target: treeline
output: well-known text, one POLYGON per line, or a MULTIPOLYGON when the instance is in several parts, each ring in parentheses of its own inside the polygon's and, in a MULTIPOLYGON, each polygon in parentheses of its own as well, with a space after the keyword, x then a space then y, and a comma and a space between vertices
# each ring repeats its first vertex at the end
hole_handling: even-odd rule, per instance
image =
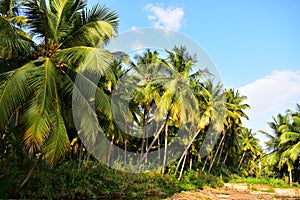
POLYGON ((266 142, 267 150, 266 154, 262 160, 264 168, 264 173, 270 175, 281 178, 289 177, 288 178, 290 185, 292 185, 294 180, 297 182, 300 178, 300 165, 299 161, 300 149, 300 104, 297 104, 295 111, 291 110, 287 110, 285 114, 279 114, 275 117, 273 117, 273 121, 268 123, 273 133, 269 133, 265 131, 260 132, 266 135, 270 141, 266 142))
MULTIPOLYGON (((263 154, 259 141, 251 130, 243 126, 242 119, 249 119, 244 111, 250 107, 243 101, 247 98, 234 89, 225 89, 208 70, 197 70, 197 55, 190 55, 187 47, 175 47, 160 54, 156 51, 147 50, 141 54, 131 57, 123 53, 108 52, 105 47, 109 39, 117 35, 118 15, 107 7, 98 5, 87 10, 85 1, 64 0, 60 1, 11 1, 1 0, 0 9, 0 60, 1 64, 0 85, 0 163, 2 167, 1 178, 6 185, 13 184, 10 190, 20 195, 32 178, 39 180, 34 171, 48 169, 52 171, 61 169, 68 174, 63 166, 70 166, 66 163, 75 161, 80 168, 85 163, 100 161, 108 166, 121 171, 134 172, 146 172, 157 169, 161 175, 170 176, 180 179, 195 173, 195 177, 211 173, 217 175, 235 173, 246 176, 258 176, 260 172, 259 163, 263 154), (22 176, 23 181, 11 179, 22 176)), ((278 145, 292 144, 293 140, 286 140, 291 136, 284 133, 278 145)), ((294 120, 288 129, 290 134, 296 120, 294 114, 290 114, 294 120)), ((289 161, 296 163, 295 155, 291 154, 289 161)), ((283 152, 287 155, 287 149, 278 148, 278 152, 283 152)))

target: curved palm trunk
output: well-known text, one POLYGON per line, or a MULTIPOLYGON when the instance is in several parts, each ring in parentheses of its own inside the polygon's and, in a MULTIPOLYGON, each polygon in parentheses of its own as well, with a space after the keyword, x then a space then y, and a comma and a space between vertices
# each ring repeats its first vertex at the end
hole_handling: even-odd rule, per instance
POLYGON ((221 163, 220 162, 223 151, 225 144, 225 138, 224 141, 223 141, 219 155, 217 164, 221 163))
POLYGON ((238 168, 239 169, 241 165, 245 155, 245 151, 244 151, 241 159, 239 163, 238 168))
POLYGON ((191 140, 190 142, 184 151, 181 157, 180 158, 176 168, 175 174, 176 174, 179 168, 181 162, 186 153, 194 141, 197 136, 200 132, 200 129, 199 129, 191 140))
POLYGON ((208 154, 205 161, 205 162, 202 168, 202 172, 203 172, 206 166, 208 159, 208 154))
POLYGON ((19 190, 20 190, 25 186, 32 175, 32 174, 38 163, 41 156, 39 156, 34 162, 34 163, 32 167, 26 177, 20 185, 19 190))
POLYGON ((225 137, 225 133, 224 133, 222 138, 214 155, 213 159, 210 164, 208 172, 210 172, 214 163, 220 149, 222 144, 225 137))
POLYGON ((228 152, 226 152, 226 154, 221 166, 222 169, 223 166, 226 162, 228 156, 228 152))
POLYGON ((188 152, 186 151, 184 158, 183 163, 181 167, 181 170, 179 175, 178 180, 180 180, 182 176, 184 167, 185 165, 186 159, 188 152))
POLYGON ((139 165, 138 163, 136 167, 128 177, 126 180, 126 181, 130 179, 135 172, 139 169, 142 163, 149 152, 149 151, 152 147, 158 138, 159 138, 160 134, 166 125, 168 120, 166 120, 166 122, 161 126, 153 140, 151 144, 150 144, 148 149, 140 160, 139 165))

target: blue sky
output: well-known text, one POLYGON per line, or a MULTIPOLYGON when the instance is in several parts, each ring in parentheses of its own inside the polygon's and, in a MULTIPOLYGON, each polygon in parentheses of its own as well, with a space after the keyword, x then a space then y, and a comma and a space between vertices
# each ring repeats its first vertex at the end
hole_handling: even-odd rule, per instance
POLYGON ((225 87, 238 89, 244 95, 248 96, 247 102, 253 108, 248 113, 250 120, 244 124, 255 132, 261 129, 269 131, 267 121, 271 121, 273 116, 288 109, 294 109, 296 104, 300 102, 300 1, 294 0, 281 1, 277 0, 225 1, 201 1, 192 0, 188 1, 178 0, 137 0, 125 1, 109 0, 97 1, 88 1, 89 5, 97 3, 103 4, 117 11, 120 17, 119 33, 137 28, 150 27, 165 27, 183 33, 194 40, 205 49, 215 64, 225 87))

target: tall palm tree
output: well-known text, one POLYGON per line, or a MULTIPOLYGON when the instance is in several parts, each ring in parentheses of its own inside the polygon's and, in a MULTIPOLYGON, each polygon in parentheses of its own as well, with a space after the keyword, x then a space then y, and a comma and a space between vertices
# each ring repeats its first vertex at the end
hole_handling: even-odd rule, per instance
POLYGON ((297 160, 299 161, 300 149, 300 117, 299 113, 300 109, 300 104, 297 105, 298 108, 298 112, 288 111, 288 115, 291 117, 291 121, 288 127, 288 129, 284 129, 282 134, 279 138, 279 143, 278 147, 282 150, 282 155, 281 153, 279 164, 279 168, 280 168, 285 164, 287 165, 289 174, 290 185, 292 185, 292 171, 294 167, 294 165, 297 160))
MULTIPOLYGON (((163 167, 165 167, 167 162, 168 142, 168 128, 169 124, 173 124, 179 129, 181 125, 189 123, 194 124, 198 115, 199 106, 198 105, 199 101, 193 89, 192 84, 192 68, 196 61, 196 57, 189 54, 186 48, 182 46, 178 47, 175 46, 172 51, 166 50, 168 56, 165 62, 166 70, 167 68, 170 74, 163 78, 164 93, 162 95, 156 112, 158 116, 158 118, 162 118, 162 116, 166 116, 166 120, 164 144, 164 152, 163 167)), ((157 79, 161 82, 163 80, 157 79)))
POLYGON ((240 134, 239 133, 240 141, 240 146, 242 154, 237 168, 239 169, 241 166, 244 160, 246 153, 249 152, 254 155, 258 154, 258 144, 259 140, 255 138, 253 134, 251 128, 250 130, 247 128, 242 128, 240 134))
POLYGON ((222 136, 212 158, 209 168, 210 172, 212 168, 216 158, 218 154, 219 156, 219 161, 223 152, 224 146, 226 151, 225 157, 223 162, 225 163, 229 153, 231 147, 232 148, 234 149, 237 144, 237 140, 238 134, 241 128, 243 127, 242 122, 242 118, 248 119, 248 117, 244 112, 244 110, 248 109, 249 105, 242 102, 247 98, 244 96, 240 95, 239 91, 235 91, 232 89, 226 90, 225 88, 225 92, 224 90, 226 100, 225 101, 226 106, 224 107, 226 108, 225 113, 225 117, 223 122, 224 126, 224 131, 222 132, 222 136))
MULTIPOLYGON (((79 105, 78 112, 85 110, 89 115, 85 114, 80 122, 80 130, 83 134, 98 131, 93 123, 97 122, 97 118, 90 104, 91 100, 88 91, 80 91, 80 85, 74 85, 74 80, 76 75, 87 82, 91 87, 96 88, 96 96, 102 100, 96 105, 97 109, 102 110, 105 114, 110 115, 110 108, 108 98, 96 84, 86 78, 85 73, 95 74, 99 76, 111 74, 110 66, 111 54, 102 48, 107 40, 115 35, 118 22, 117 14, 106 7, 97 5, 88 10, 84 1, 78 0, 62 0, 58 1, 30 0, 24 4, 24 12, 27 18, 27 28, 36 40, 29 39, 28 43, 32 46, 21 45, 20 52, 25 48, 29 51, 28 62, 17 66, 12 70, 0 75, 1 86, 0 93, 0 111, 2 115, 0 122, 0 126, 4 127, 10 120, 16 109, 24 110, 23 124, 25 129, 24 134, 24 143, 32 155, 40 153, 51 167, 64 155, 68 148, 69 142, 67 131, 65 111, 69 108, 72 95, 79 105)), ((10 45, 5 47, 4 51, 8 53, 13 49, 10 45)), ((18 33, 12 21, 9 26, 18 33)), ((17 43, 20 39, 16 35, 17 39, 12 41, 17 43)), ((15 39, 7 36, 7 40, 15 39)))
POLYGON ((288 115, 285 115, 279 114, 275 117, 273 117, 273 122, 269 122, 268 124, 271 129, 272 129, 272 133, 269 133, 265 131, 261 130, 259 131, 268 137, 269 139, 270 140, 265 143, 267 148, 267 153, 265 156, 266 161, 267 159, 268 166, 274 168, 273 166, 277 166, 275 168, 281 169, 281 166, 280 168, 278 167, 283 149, 279 147, 280 143, 280 138, 283 133, 288 131, 289 129, 290 120, 288 115))

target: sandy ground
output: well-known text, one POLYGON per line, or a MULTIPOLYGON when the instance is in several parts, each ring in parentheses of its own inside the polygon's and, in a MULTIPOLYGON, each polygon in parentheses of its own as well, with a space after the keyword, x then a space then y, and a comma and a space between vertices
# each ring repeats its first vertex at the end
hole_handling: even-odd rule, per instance
POLYGON ((265 184, 254 184, 250 186, 246 184, 242 183, 225 183, 223 188, 213 189, 207 188, 203 190, 185 191, 174 195, 174 196, 167 198, 167 200, 205 200, 210 199, 215 200, 213 199, 244 200, 296 200, 300 200, 299 193, 300 195, 300 188, 272 188, 265 184))
POLYGON ((219 199, 238 200, 263 200, 261 199, 267 200, 271 200, 275 199, 273 194, 260 192, 250 191, 232 191, 224 189, 208 189, 204 190, 199 190, 184 192, 182 192, 171 197, 167 198, 167 200, 198 200, 219 199))

